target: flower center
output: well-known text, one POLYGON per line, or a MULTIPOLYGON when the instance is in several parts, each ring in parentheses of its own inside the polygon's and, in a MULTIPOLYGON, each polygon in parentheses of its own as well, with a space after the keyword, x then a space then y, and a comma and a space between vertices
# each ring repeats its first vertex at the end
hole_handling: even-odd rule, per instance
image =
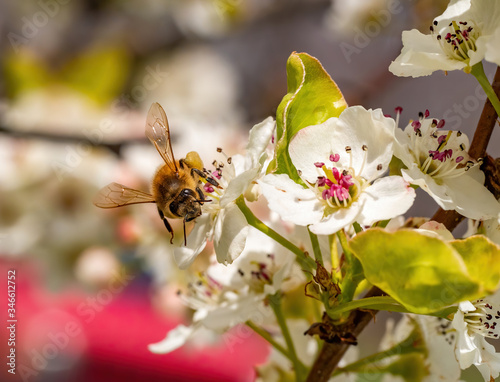
MULTIPOLYGON (((367 181, 357 174, 352 167, 352 162, 351 147, 347 146, 345 149, 350 158, 349 169, 344 169, 336 165, 340 159, 340 154, 331 154, 329 158, 330 164, 328 165, 322 162, 313 163, 319 172, 316 183, 310 186, 316 193, 320 199, 324 200, 327 205, 332 208, 348 207, 357 199, 367 181)), ((365 154, 361 168, 359 173, 361 173, 365 164, 367 155, 367 146, 363 144, 362 149, 365 154)))
POLYGON ((436 318, 438 317, 434 318, 436 320, 435 329, 438 335, 439 335, 443 336, 445 340, 449 345, 453 346, 455 342, 455 331, 452 327, 452 322, 448 320, 441 318, 436 318))
MULTIPOLYGON (((420 119, 411 123, 414 132, 411 136, 411 150, 418 166, 422 172, 432 177, 436 180, 451 179, 463 175, 464 172, 469 170, 475 166, 480 165, 481 161, 473 161, 468 155, 466 151, 467 147, 463 142, 462 133, 459 131, 443 131, 439 130, 445 125, 445 120, 425 119, 422 113, 420 119)), ((425 116, 429 116, 427 110, 425 116)))
POLYGON ((239 268, 238 272, 242 278, 246 278, 246 282, 250 287, 250 289, 257 293, 264 293, 264 285, 272 285, 274 273, 278 270, 274 261, 275 257, 274 254, 267 254, 267 259, 269 259, 269 262, 259 261, 252 261, 251 264, 250 272, 248 272, 249 276, 243 271, 239 268))
POLYGON ((468 330, 486 337, 498 339, 500 334, 500 307, 496 306, 496 307, 484 300, 478 300, 472 304, 476 307, 476 310, 465 314, 464 320, 468 325, 468 330))
POLYGON ((205 308, 208 306, 217 306, 225 298, 224 295, 226 291, 223 285, 205 273, 200 273, 197 280, 188 284, 188 289, 187 293, 183 293, 179 290, 178 293, 184 303, 189 307, 195 310, 205 308))
MULTIPOLYGON (((200 178, 203 183, 203 190, 208 199, 213 202, 214 200, 218 202, 221 198, 231 179, 235 178, 235 169, 232 163, 232 158, 226 155, 221 148, 217 148, 217 152, 221 154, 224 157, 225 161, 220 161, 214 160, 212 163, 214 170, 210 171, 204 168, 203 171, 206 179, 200 178)), ((209 203, 205 205, 205 210, 211 210, 217 203, 209 203)))
POLYGON ((480 34, 478 28, 475 26, 469 25, 468 22, 462 21, 457 22, 453 20, 447 27, 443 28, 439 34, 434 31, 434 27, 438 25, 437 21, 434 21, 433 26, 430 27, 431 32, 433 33, 440 44, 443 50, 450 58, 462 61, 468 61, 470 57, 470 51, 477 51, 476 41, 480 34))

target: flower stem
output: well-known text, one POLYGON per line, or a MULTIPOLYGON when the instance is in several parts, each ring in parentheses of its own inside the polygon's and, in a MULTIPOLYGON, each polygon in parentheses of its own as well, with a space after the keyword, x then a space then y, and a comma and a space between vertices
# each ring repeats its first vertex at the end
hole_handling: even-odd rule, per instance
POLYGON ((389 296, 377 296, 373 297, 365 298, 344 303, 335 308, 331 308, 328 312, 330 316, 351 311, 358 308, 378 310, 383 310, 399 312, 410 312, 402 306, 395 300, 389 296))
POLYGON ((323 265, 323 259, 319 243, 318 237, 307 228, 311 242, 311 243, 316 261, 322 265, 323 265))
POLYGON ((291 356, 287 349, 286 349, 281 345, 275 341, 269 333, 264 329, 260 327, 254 323, 250 320, 246 321, 246 325, 263 338, 267 341, 278 351, 286 357, 291 360, 291 356))
POLYGON ((489 100, 493 106, 498 116, 500 116, 500 101, 495 92, 488 79, 485 74, 482 62, 480 62, 472 66, 471 72, 477 80, 485 92, 489 100))
POLYGON ((272 229, 256 217, 246 204, 243 197, 241 195, 236 201, 237 205, 244 215, 247 220, 248 224, 259 230, 289 250, 296 255, 296 259, 303 269, 310 272, 315 268, 315 264, 314 260, 305 254, 305 252, 292 243, 272 229))
MULTIPOLYGON (((337 232, 337 236, 342 248, 344 255, 344 263, 342 268, 344 275, 341 285, 340 305, 342 306, 346 303, 352 301, 357 287, 364 278, 363 270, 361 264, 349 247, 348 238, 344 230, 343 229, 337 232)), ((335 316, 330 315, 333 319, 335 316)))
POLYGON ((407 338, 386 350, 360 359, 335 371, 331 376, 335 376, 347 372, 363 372, 363 369, 368 366, 376 367, 380 367, 381 365, 380 361, 389 357, 407 355, 405 354, 420 353, 425 354, 427 351, 425 343, 423 340, 421 329, 415 326, 411 333, 407 337, 407 338))
POLYGON ((289 357, 293 365, 295 371, 296 381, 299 382, 304 381, 307 374, 307 369, 300 361, 297 356, 293 342, 286 322, 285 317, 281 308, 281 296, 278 291, 276 294, 269 296, 269 303, 275 314, 278 323, 280 327, 288 349, 289 357))

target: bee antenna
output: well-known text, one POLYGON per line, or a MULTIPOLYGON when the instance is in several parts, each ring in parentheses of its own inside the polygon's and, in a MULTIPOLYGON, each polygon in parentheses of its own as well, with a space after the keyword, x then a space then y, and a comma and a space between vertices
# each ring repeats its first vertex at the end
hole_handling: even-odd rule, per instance
POLYGON ((203 204, 205 202, 212 202, 212 200, 208 199, 198 200, 197 198, 196 202, 200 203, 198 204, 203 204))

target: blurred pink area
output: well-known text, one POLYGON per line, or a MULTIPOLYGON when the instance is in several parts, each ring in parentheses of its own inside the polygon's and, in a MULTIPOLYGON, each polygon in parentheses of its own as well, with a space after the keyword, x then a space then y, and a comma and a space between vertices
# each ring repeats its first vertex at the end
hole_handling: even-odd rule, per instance
MULTIPOLYGON (((0 274, 6 277, 8 270, 15 269, 16 275, 16 376, 9 374, 6 367, 2 368, 1 381, 97 382, 122 381, 219 381, 236 382, 253 381, 255 377, 254 366, 265 361, 270 349, 264 340, 252 333, 240 331, 226 334, 231 340, 222 340, 206 347, 186 346, 166 355, 151 354, 146 345, 162 340, 167 333, 181 322, 162 316, 152 308, 147 283, 142 280, 135 279, 127 284, 121 293, 117 282, 113 294, 110 287, 89 295, 78 289, 69 289, 64 292, 53 294, 42 286, 39 271, 33 262, 8 262, 4 260, 0 263, 0 274)), ((0 339, 2 360, 9 358, 8 331, 2 330, 0 339)), ((4 309, 4 324, 7 319, 7 310, 4 309)))

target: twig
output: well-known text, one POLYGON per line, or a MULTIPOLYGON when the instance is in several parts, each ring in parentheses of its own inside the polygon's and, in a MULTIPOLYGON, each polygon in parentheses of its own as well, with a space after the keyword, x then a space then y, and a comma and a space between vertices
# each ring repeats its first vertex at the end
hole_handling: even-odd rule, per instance
MULTIPOLYGON (((318 357, 312 367, 307 379, 307 382, 325 382, 329 380, 330 376, 345 353, 348 350, 349 344, 342 342, 335 342, 331 343, 325 342, 318 357)), ((354 328, 352 333, 356 338, 374 317, 377 311, 369 310, 353 310, 348 319, 349 324, 354 328)), ((381 290, 376 287, 372 287, 363 298, 378 296, 385 294, 381 290)))

